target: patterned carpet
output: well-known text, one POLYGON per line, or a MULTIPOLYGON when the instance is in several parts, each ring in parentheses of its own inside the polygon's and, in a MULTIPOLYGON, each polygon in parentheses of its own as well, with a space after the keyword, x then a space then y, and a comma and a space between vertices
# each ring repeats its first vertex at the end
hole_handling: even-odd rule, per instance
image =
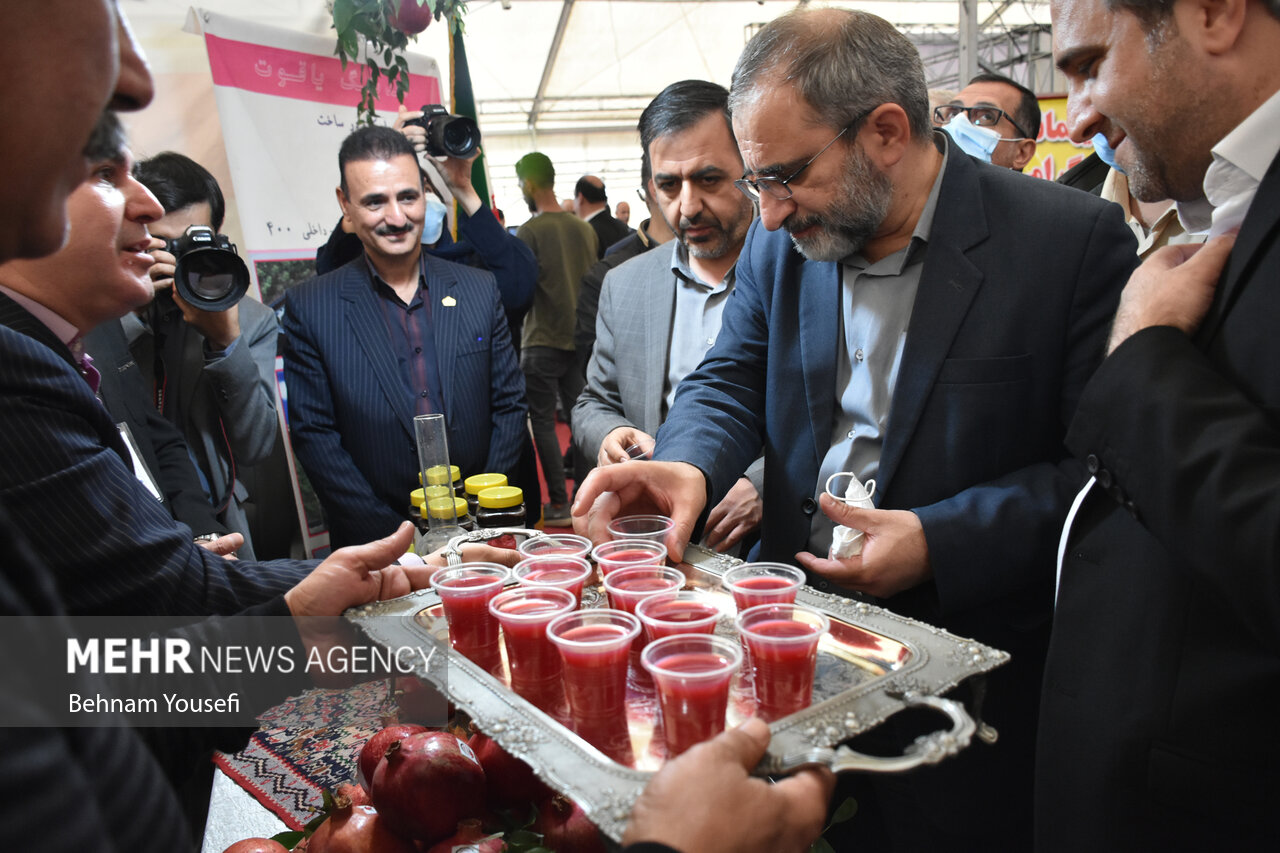
POLYGON ((293 829, 300 829, 321 809, 322 791, 335 789, 339 784, 356 781, 356 758, 365 741, 384 726, 383 717, 395 707, 388 699, 388 681, 375 681, 344 690, 313 690, 275 707, 262 717, 262 728, 252 736, 247 747, 236 754, 215 753, 214 761, 225 773, 293 829))

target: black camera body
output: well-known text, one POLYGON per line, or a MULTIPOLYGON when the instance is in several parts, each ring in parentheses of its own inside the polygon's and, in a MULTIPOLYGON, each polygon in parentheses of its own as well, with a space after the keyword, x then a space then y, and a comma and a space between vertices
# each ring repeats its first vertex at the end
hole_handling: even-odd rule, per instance
POLYGON ((426 132, 426 153, 435 157, 447 156, 465 159, 475 153, 480 145, 481 137, 478 125, 475 121, 467 117, 450 114, 442 105, 434 104, 422 106, 423 116, 417 119, 408 120, 404 124, 423 128, 426 132))
POLYGON ((191 225, 180 238, 166 240, 165 248, 176 258, 175 287, 183 299, 198 309, 211 312, 224 311, 237 304, 247 293, 250 281, 248 268, 227 236, 216 232, 209 226, 191 225))

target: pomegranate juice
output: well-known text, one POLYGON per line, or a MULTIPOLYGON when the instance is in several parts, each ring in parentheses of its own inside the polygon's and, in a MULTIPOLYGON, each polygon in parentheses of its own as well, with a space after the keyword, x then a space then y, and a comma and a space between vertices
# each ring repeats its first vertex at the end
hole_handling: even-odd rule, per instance
POLYGON ((468 649, 487 649, 497 647, 499 625, 487 608, 489 601, 501 591, 501 583, 496 584, 488 577, 470 578, 460 578, 450 581, 447 591, 442 591, 441 598, 448 624, 451 644, 469 657, 468 649))
POLYGON ((763 575, 741 579, 734 583, 731 591, 735 604, 740 611, 755 606, 765 604, 788 604, 795 601, 798 587, 793 581, 787 578, 763 575))
POLYGON ((522 687, 536 685, 559 678, 561 673, 561 663, 559 653, 546 635, 546 625, 554 615, 564 612, 564 607, 552 601, 532 599, 507 602, 502 609, 502 613, 524 618, 504 621, 502 628, 513 690, 524 695, 522 687), (545 614, 546 619, 531 618, 545 614))
MULTIPOLYGON (((625 726, 625 702, 626 680, 630 643, 621 643, 607 649, 559 647, 563 662, 565 687, 575 726, 585 722, 611 718, 620 726, 625 726)), ((624 638, 628 632, 622 626, 605 624, 588 624, 570 628, 561 634, 564 640, 576 643, 595 643, 624 638)))
POLYGON ((822 632, 814 625, 787 619, 777 619, 755 623, 751 632, 762 636, 746 635, 746 641, 754 674, 754 686, 758 711, 763 719, 772 721, 808 707, 811 698, 817 654, 818 641, 822 632), (803 637, 812 637, 812 643, 799 643, 793 641, 803 637))
POLYGON ((669 600, 656 600, 646 605, 640 615, 650 642, 674 634, 696 633, 712 634, 721 611, 712 604, 673 598, 669 600))
POLYGON ((691 652, 670 656, 661 661, 662 668, 677 677, 655 676, 662 713, 663 728, 669 755, 678 755, 697 743, 711 738, 723 731, 728 697, 733 670, 725 671, 724 656, 711 652, 691 652), (724 674, 717 678, 678 678, 681 674, 694 676, 720 671, 724 674))

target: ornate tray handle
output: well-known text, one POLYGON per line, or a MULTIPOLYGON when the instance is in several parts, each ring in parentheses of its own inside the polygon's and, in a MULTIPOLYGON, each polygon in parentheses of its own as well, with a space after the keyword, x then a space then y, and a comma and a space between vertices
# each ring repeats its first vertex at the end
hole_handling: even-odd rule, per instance
POLYGON ((768 755, 754 770, 754 775, 763 776, 787 775, 808 767, 825 766, 837 773, 848 771, 879 772, 900 772, 925 764, 937 763, 967 747, 977 728, 976 724, 962 704, 953 700, 910 692, 894 695, 907 706, 922 706, 931 708, 945 714, 951 719, 953 727, 918 737, 901 756, 891 757, 868 756, 854 751, 846 746, 839 746, 833 749, 822 747, 788 753, 781 756, 768 755))

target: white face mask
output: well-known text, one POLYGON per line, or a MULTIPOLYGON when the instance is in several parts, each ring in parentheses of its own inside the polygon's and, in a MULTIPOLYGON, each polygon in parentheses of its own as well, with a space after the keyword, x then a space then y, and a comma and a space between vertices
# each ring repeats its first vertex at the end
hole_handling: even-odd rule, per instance
POLYGON ((426 208, 423 221, 423 230, 421 238, 421 242, 425 244, 433 244, 439 240, 442 234, 443 226, 447 212, 447 207, 441 199, 432 193, 426 193, 426 208))
POLYGON ((987 162, 991 162, 991 155, 1001 141, 1015 141, 1002 138, 996 130, 988 127, 979 127, 972 124, 966 112, 959 112, 943 127, 965 153, 987 162))

